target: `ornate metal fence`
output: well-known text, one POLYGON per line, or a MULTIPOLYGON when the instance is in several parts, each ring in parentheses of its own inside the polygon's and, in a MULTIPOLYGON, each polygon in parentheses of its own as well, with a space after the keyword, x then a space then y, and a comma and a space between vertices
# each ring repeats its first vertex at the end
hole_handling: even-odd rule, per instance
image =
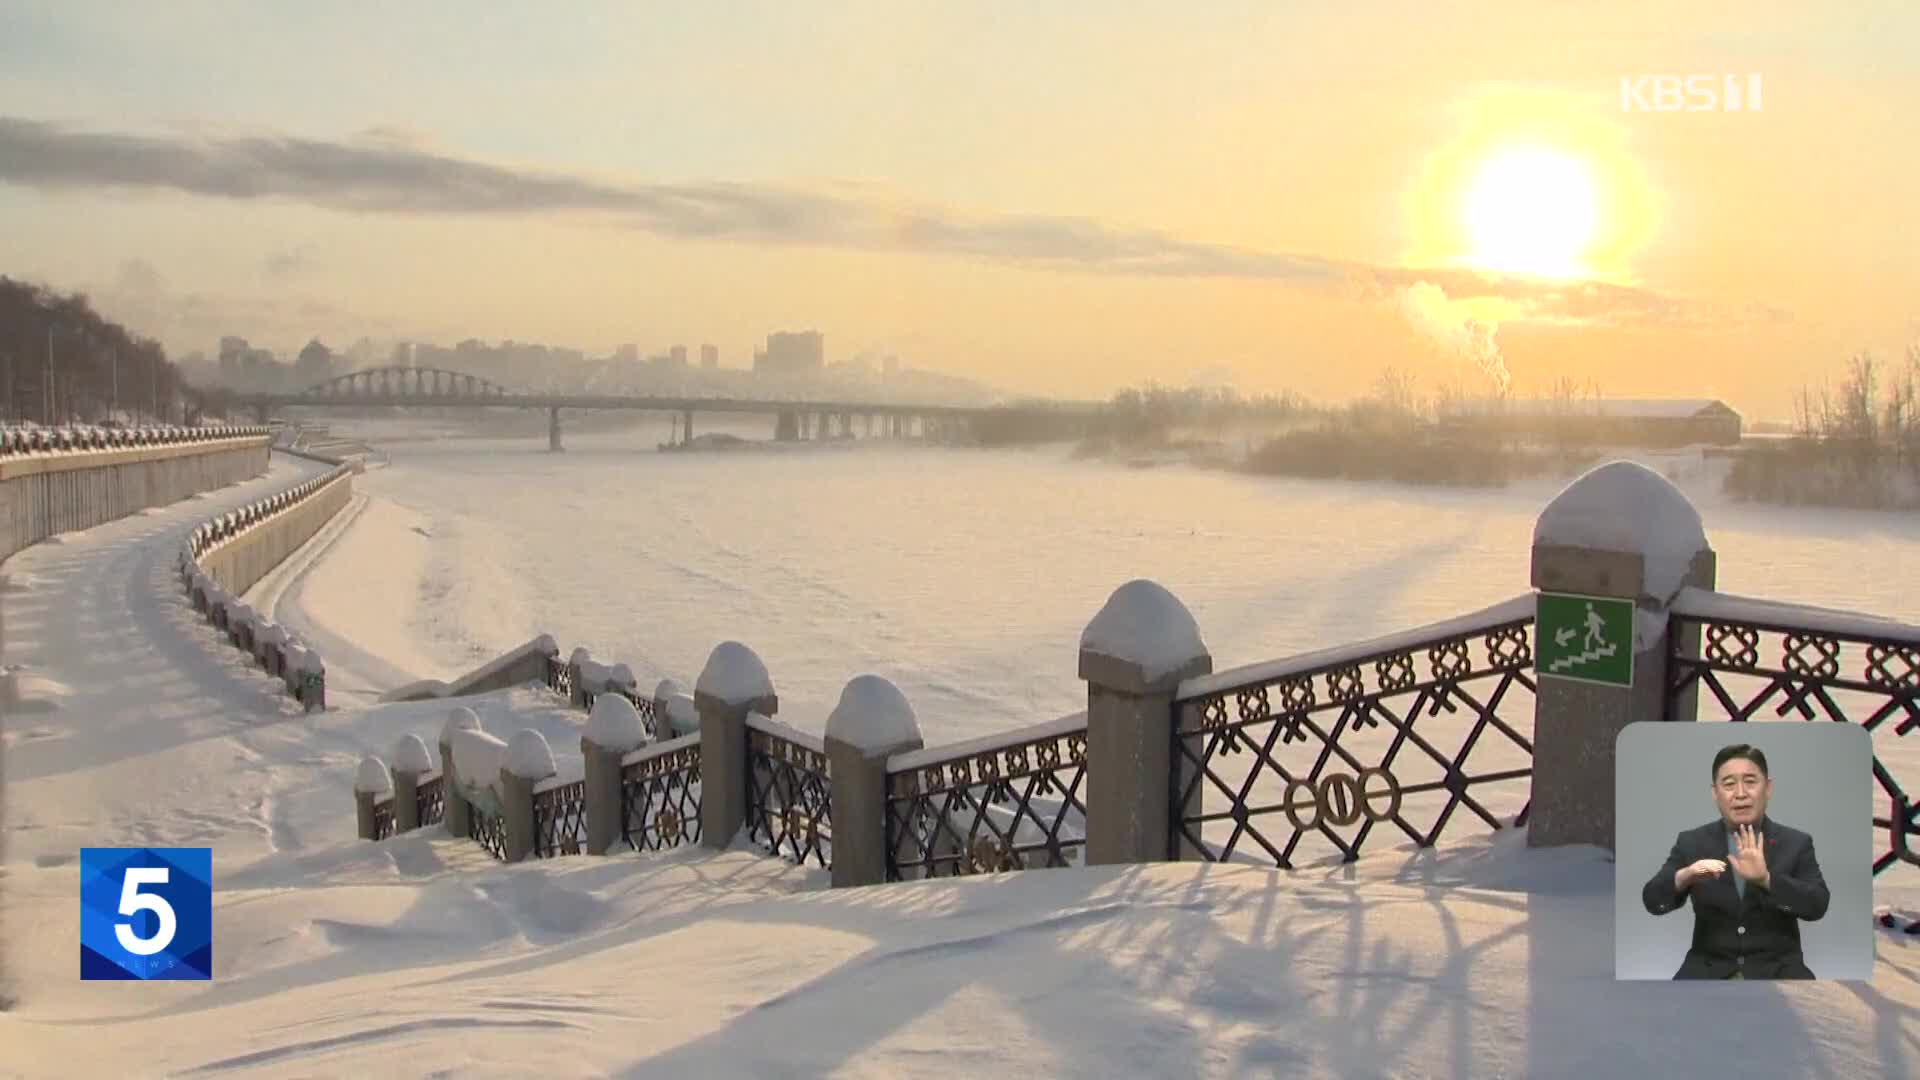
POLYGON ((507 854, 507 840, 504 815, 476 803, 470 805, 470 832, 473 839, 497 859, 505 861, 507 854))
POLYGON ((538 858, 580 854, 585 850, 587 818, 585 780, 578 780, 535 789, 533 797, 534 837, 533 855, 538 858))
POLYGON ((987 740, 901 755, 889 760, 886 801, 887 880, 891 881, 1083 864, 1086 835, 1086 717, 1078 715, 987 740))
POLYGON ((395 835, 395 820, 393 796, 375 801, 373 805, 373 840, 377 841, 387 839, 395 835))
POLYGON ((811 861, 825 868, 831 865, 832 825, 829 768, 824 746, 810 736, 765 717, 751 715, 747 735, 747 800, 746 823, 749 839, 767 851, 801 865, 811 861))
POLYGON ((1293 869, 1308 838, 1323 838, 1344 861, 1354 861, 1376 825, 1390 824, 1421 847, 1433 845, 1461 807, 1494 829, 1525 824, 1532 765, 1533 698, 1532 649, 1533 595, 1529 593, 1472 615, 1369 642, 1334 655, 1315 655, 1188 680, 1176 699, 1170 813, 1171 857, 1226 861, 1241 857, 1293 869), (1498 785, 1509 813, 1486 796, 1498 785))
POLYGON ((422 828, 442 822, 444 818, 445 800, 444 774, 436 773, 428 777, 422 779, 418 782, 415 793, 418 826, 422 828))
POLYGON ((573 672, 567 662, 557 657, 548 657, 546 668, 546 682, 548 687, 567 700, 571 701, 573 686, 573 672))
POLYGON ((1684 710, 1697 709, 1698 718, 1740 722, 1794 716, 1804 720, 1856 724, 1871 733, 1877 744, 1871 772, 1876 786, 1872 827, 1884 836, 1872 866, 1876 876, 1900 863, 1920 868, 1920 808, 1878 751, 1886 739, 1905 737, 1920 729, 1920 635, 1893 623, 1884 634, 1871 629, 1876 620, 1827 611, 1688 589, 1672 606, 1666 719, 1691 719, 1684 710))
POLYGON ((684 843, 697 842, 701 835, 700 735, 695 733, 638 750, 622 763, 622 840, 638 851, 662 851, 684 843))

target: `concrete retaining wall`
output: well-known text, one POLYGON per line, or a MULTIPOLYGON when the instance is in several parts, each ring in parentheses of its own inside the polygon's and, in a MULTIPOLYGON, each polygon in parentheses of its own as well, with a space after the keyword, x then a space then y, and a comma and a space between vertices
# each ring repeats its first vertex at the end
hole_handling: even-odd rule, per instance
POLYGON ((150 507, 165 505, 188 497, 262 475, 268 469, 271 437, 262 435, 174 446, 142 447, 0 461, 0 559, 56 534, 94 527, 150 507))
POLYGON ((298 505, 226 541, 200 557, 199 563, 203 571, 234 597, 240 596, 310 539, 351 501, 353 472, 343 472, 321 490, 298 505))

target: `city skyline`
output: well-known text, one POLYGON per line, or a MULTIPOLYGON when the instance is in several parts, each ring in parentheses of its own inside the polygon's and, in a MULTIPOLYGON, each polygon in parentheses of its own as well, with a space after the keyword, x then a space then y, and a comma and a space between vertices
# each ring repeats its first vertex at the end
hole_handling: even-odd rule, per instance
POLYGON ((1853 352, 1893 359, 1920 338, 1920 211, 1907 193, 1920 151, 1898 136, 1899 105, 1920 100, 1920 75, 1899 61, 1920 16, 1891 2, 1853 6, 1844 25, 1781 3, 1718 11, 1487 3, 1416 17, 1378 4, 1339 11, 1231 3, 1197 13, 1165 5, 1118 14, 1078 4, 1002 17, 853 5, 822 14, 756 6, 719 14, 583 5, 562 18, 507 4, 474 18, 439 4, 403 10, 191 3, 92 18, 68 5, 0 6, 0 228, 11 238, 7 274, 91 294, 101 312, 185 356, 231 334, 270 344, 377 339, 548 341, 602 355, 630 342, 713 344, 736 366, 779 327, 818 327, 844 357, 868 353, 1019 392, 1094 398, 1151 381, 1336 398, 1365 392, 1385 366, 1411 369, 1423 383, 1508 376, 1523 395, 1566 375, 1621 397, 1720 397, 1752 417, 1786 416, 1800 387, 1837 378, 1853 352), (1623 78, 1644 71, 1765 76, 1761 111, 1653 112, 1623 108, 1623 78))

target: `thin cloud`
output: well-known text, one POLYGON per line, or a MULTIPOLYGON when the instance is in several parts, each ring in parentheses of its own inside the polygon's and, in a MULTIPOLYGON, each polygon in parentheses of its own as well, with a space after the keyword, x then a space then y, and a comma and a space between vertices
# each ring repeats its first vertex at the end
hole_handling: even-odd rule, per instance
POLYGON ((301 275, 316 268, 317 264, 310 248, 303 246, 298 248, 270 253, 263 261, 263 269, 268 276, 275 279, 283 280, 301 275))
POLYGON ((1110 275, 1235 278, 1360 295, 1389 296, 1425 280, 1457 300, 1491 296, 1512 302, 1528 318, 1556 322, 1698 328, 1749 324, 1785 317, 1778 309, 1713 307, 1627 285, 1514 278, 1454 268, 1401 268, 1195 242, 1151 230, 1123 229, 1090 219, 1039 215, 968 216, 938 207, 900 207, 843 187, 843 194, 817 194, 744 184, 632 184, 461 159, 430 150, 421 134, 389 125, 370 128, 345 143, 267 134, 192 137, 82 132, 35 120, 0 117, 0 182, 53 189, 160 189, 213 198, 288 201, 360 213, 521 215, 582 213, 611 216, 618 224, 672 238, 821 246, 981 258, 1028 266, 1110 275))

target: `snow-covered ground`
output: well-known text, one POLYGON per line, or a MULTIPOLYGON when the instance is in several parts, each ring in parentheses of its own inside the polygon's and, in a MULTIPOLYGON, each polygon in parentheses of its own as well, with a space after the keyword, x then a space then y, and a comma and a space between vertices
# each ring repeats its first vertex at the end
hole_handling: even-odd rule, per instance
MULTIPOLYGON (((1920 1067, 1920 939, 1883 933, 1872 985, 1681 987, 1612 981, 1612 868, 1594 848, 1535 851, 1469 830, 1430 853, 1382 847, 1357 864, 1284 873, 1245 866, 1132 866, 826 892, 823 874, 738 850, 501 865, 435 829, 375 844, 354 841, 351 788, 360 753, 440 730, 448 702, 371 705, 371 692, 403 677, 445 677, 543 630, 608 660, 691 682, 715 643, 738 637, 767 659, 784 718, 817 733, 849 675, 877 670, 906 689, 930 745, 1034 722, 1081 707, 1071 657, 1085 623, 1120 581, 1152 576, 1186 600, 1222 667, 1462 613, 1524 590, 1525 543, 1543 498, 1360 491, 1231 477, 1111 470, 1020 454, 904 453, 657 457, 579 446, 557 461, 526 445, 396 446, 393 466, 359 478, 366 501, 248 599, 300 627, 328 658, 331 711, 309 716, 192 615, 169 568, 191 523, 325 468, 277 458, 272 476, 28 550, 0 567, 4 661, 10 668, 5 944, 22 1002, 0 1018, 0 1075, 652 1076, 1193 1075, 1518 1077, 1714 1075, 1915 1076, 1920 1067), (214 983, 81 983, 77 977, 79 846, 210 845, 216 882, 214 983)), ((1733 515, 1704 510, 1728 590, 1912 617, 1911 597, 1890 576, 1920 549, 1906 522, 1733 515)), ((471 701, 496 735, 534 726, 559 750, 587 720, 538 692, 514 689, 471 701)))

